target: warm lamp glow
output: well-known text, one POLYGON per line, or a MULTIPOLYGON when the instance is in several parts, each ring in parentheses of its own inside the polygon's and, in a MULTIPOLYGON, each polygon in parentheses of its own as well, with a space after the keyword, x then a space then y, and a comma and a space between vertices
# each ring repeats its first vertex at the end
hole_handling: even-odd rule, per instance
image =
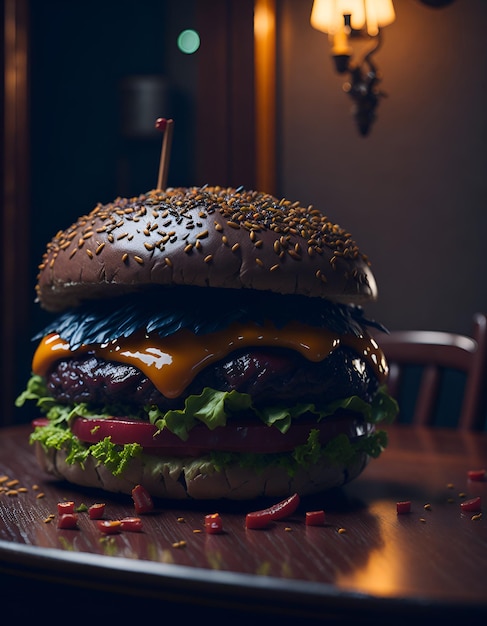
POLYGON ((385 95, 378 87, 380 79, 373 57, 381 45, 382 41, 381 28, 393 22, 395 18, 395 14, 392 0, 314 0, 310 20, 312 27, 328 34, 331 44, 331 53, 336 71, 340 74, 349 74, 350 80, 342 86, 354 102, 353 112, 360 132, 363 136, 367 135, 375 118, 375 113, 380 97, 385 95))
POLYGON ((342 29, 345 21, 344 15, 350 15, 350 29, 358 31, 365 28, 370 36, 377 36, 380 27, 386 26, 394 21, 395 15, 392 0, 314 0, 310 21, 312 26, 316 29, 329 34, 334 35, 342 29))

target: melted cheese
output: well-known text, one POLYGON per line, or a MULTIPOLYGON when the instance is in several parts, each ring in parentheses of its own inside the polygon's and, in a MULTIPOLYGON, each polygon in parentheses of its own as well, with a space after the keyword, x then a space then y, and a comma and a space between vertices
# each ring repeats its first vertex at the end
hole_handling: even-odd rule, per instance
POLYGON ((371 365, 380 381, 384 381, 387 375, 388 368, 384 355, 375 340, 369 336, 337 335, 325 329, 319 329, 297 322, 291 322, 282 328, 277 328, 269 322, 264 325, 235 323, 224 329, 199 336, 184 328, 171 336, 162 338, 155 334, 137 334, 127 338, 121 338, 104 345, 85 345, 74 351, 70 351, 69 344, 56 334, 49 335, 42 340, 34 355, 32 367, 34 374, 45 376, 56 361, 71 358, 90 352, 106 360, 127 363, 141 370, 165 397, 174 398, 179 397, 197 374, 210 364, 222 359, 232 352, 241 348, 271 346, 288 348, 298 352, 310 361, 320 362, 340 345, 349 346, 371 365))

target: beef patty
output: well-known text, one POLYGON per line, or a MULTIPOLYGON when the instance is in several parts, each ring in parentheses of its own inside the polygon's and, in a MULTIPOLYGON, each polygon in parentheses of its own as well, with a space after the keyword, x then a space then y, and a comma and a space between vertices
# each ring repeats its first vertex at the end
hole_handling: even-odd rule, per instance
MULTIPOLYGON (((317 402, 320 406, 338 399, 355 395, 370 403, 379 385, 367 363, 348 347, 340 347, 321 362, 311 362, 295 352, 284 349, 247 350, 233 353, 199 373, 188 387, 184 395, 199 394, 206 387, 224 391, 236 390, 251 395, 255 406, 270 404, 284 404, 288 402, 317 402)), ((81 358, 59 361, 49 373, 46 380, 49 392, 59 403, 66 404, 84 402, 96 406, 128 405, 137 408, 147 405, 156 405, 163 410, 182 408, 183 402, 181 398, 169 399, 162 395, 142 372, 131 365, 104 360, 89 354, 81 358)))

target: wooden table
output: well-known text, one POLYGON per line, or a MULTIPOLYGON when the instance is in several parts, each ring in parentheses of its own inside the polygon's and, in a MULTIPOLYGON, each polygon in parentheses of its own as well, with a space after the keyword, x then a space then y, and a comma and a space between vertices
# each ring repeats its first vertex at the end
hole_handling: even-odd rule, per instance
POLYGON ((106 517, 115 519, 134 514, 132 498, 74 487, 41 475, 28 441, 29 426, 0 429, 0 474, 18 482, 11 489, 26 488, 11 495, 0 493, 0 563, 2 616, 10 609, 15 616, 29 615, 35 604, 53 618, 66 609, 72 616, 97 605, 97 619, 172 613, 183 624, 213 619, 228 620, 233 624, 278 620, 274 624, 329 623, 430 623, 433 618, 484 619, 487 615, 487 514, 463 513, 460 503, 479 494, 487 507, 487 482, 469 480, 467 471, 487 467, 487 433, 472 433, 401 426, 389 427, 390 444, 380 459, 372 461, 360 477, 342 489, 303 500, 296 514, 266 530, 245 530, 244 515, 266 503, 210 502, 202 503, 158 502, 154 513, 143 518, 144 532, 103 536, 86 513, 80 513, 78 530, 58 530, 56 520, 47 521, 61 500, 73 500, 77 505, 105 501, 106 517), (204 515, 219 511, 224 523, 224 534, 212 536, 204 532, 204 515), (321 527, 305 526, 305 511, 325 509, 327 522, 321 527), (411 513, 398 516, 396 502, 411 500, 411 513))

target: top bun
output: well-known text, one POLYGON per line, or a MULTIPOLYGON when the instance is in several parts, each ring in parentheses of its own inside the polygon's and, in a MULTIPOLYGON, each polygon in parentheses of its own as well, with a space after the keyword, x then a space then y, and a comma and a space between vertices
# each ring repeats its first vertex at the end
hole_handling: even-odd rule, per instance
POLYGON ((206 186, 152 191, 137 198, 120 198, 106 205, 100 204, 66 230, 58 232, 48 245, 41 264, 36 288, 38 300, 44 309, 57 313, 91 299, 102 299, 137 291, 153 285, 179 285, 260 290, 324 298, 337 302, 358 304, 376 297, 377 287, 367 259, 359 250, 351 235, 311 206, 306 208, 264 193, 239 189, 206 186))

